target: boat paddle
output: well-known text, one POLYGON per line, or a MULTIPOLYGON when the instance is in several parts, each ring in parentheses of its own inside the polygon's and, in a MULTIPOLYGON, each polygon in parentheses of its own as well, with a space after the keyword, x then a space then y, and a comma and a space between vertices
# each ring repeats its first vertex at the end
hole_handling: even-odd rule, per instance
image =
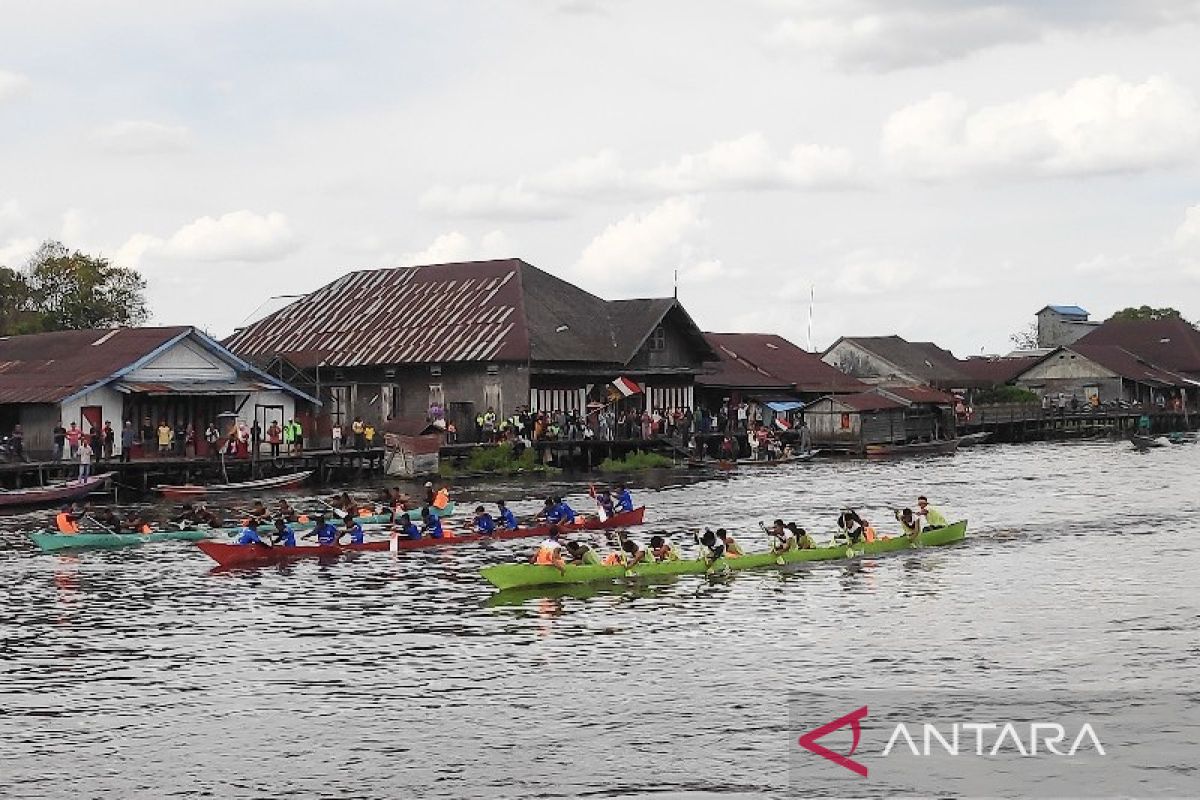
POLYGON ((340 519, 344 519, 347 513, 343 510, 338 508, 318 497, 315 499, 320 503, 328 508, 340 519))
POLYGON ((116 534, 116 532, 107 526, 101 523, 94 517, 90 514, 86 514, 84 518, 89 521, 101 528, 106 532, 110 534, 116 534))

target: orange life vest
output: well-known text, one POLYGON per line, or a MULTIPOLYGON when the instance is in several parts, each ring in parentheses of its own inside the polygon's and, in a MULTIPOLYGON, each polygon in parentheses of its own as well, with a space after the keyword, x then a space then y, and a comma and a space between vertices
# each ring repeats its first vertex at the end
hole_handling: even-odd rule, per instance
POLYGON ((864 535, 866 542, 872 542, 876 541, 877 537, 876 532, 873 526, 869 525, 865 527, 864 535))
POLYGON ((57 528, 60 533, 73 534, 78 533, 80 529, 77 521, 73 520, 69 514, 65 512, 61 512, 55 516, 57 528))
POLYGON ((623 564, 621 553, 615 552, 611 552, 605 556, 602 562, 604 566, 618 566, 623 564))
POLYGON ((557 549, 549 547, 540 547, 536 553, 535 564, 540 565, 554 565, 561 562, 557 549))
POLYGON ((434 508, 443 509, 449 504, 449 494, 447 489, 443 488, 436 493, 433 503, 434 508))
POLYGON ((151 534, 153 531, 152 527, 148 524, 143 524, 138 532, 144 535, 151 534))

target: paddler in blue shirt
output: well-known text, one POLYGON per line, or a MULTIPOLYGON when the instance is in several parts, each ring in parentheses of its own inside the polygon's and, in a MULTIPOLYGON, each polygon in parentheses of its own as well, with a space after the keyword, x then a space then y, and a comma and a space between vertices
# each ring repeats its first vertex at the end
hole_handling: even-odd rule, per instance
POLYGON ((439 516, 428 507, 424 507, 421 512, 423 525, 421 531, 422 535, 427 535, 435 539, 442 539, 444 534, 439 516))
POLYGON ((301 537, 303 539, 308 539, 316 536, 318 545, 327 546, 335 545, 339 543, 340 535, 338 529, 332 524, 326 522, 323 515, 319 515, 315 517, 315 526, 313 530, 301 537))
POLYGON ((282 545, 286 547, 296 547, 296 540, 294 531, 283 517, 276 517, 274 521, 275 528, 272 543, 274 545, 282 545))
POLYGON ((496 522, 486 511, 483 505, 476 507, 473 523, 474 531, 477 533, 490 536, 494 534, 496 530, 496 522))
POLYGON ((633 511, 634 507, 633 499, 627 487, 623 484, 619 484, 616 499, 616 504, 618 512, 629 512, 633 511))
POLYGON ((269 543, 265 542, 258 534, 257 529, 259 522, 256 518, 250 517, 242 529, 236 541, 237 545, 257 545, 270 547, 269 543))
POLYGON ((413 523, 409 514, 405 513, 398 518, 397 523, 400 527, 400 533, 408 539, 413 540, 418 540, 422 538, 421 530, 413 523))
POLYGON ((496 504, 498 509, 499 519, 499 525, 502 529, 511 531, 519 529, 519 524, 515 515, 506 505, 505 501, 498 501, 496 504))
POLYGON ((564 501, 559 497, 554 498, 556 505, 555 507, 558 513, 558 522, 571 525, 575 524, 576 518, 576 512, 564 501))
POLYGON ((364 544, 364 533, 361 525, 356 522, 353 516, 349 515, 345 517, 345 533, 350 535, 351 544, 364 544))

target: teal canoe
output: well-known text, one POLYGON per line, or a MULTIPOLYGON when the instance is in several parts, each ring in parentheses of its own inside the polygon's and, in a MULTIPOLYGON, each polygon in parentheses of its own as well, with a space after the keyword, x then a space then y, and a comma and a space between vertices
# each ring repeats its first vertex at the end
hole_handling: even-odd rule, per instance
POLYGON ((903 536, 856 544, 852 547, 842 546, 790 551, 782 554, 754 553, 735 558, 724 558, 712 563, 696 560, 679 560, 640 565, 631 570, 621 566, 595 566, 567 565, 561 573, 556 567, 527 564, 509 564, 485 567, 480 571, 484 578, 499 590, 611 581, 620 579, 697 574, 721 574, 737 571, 773 567, 796 563, 840 560, 919 548, 952 544, 964 539, 968 525, 965 520, 919 534, 915 541, 903 536))
POLYGON ((54 551, 70 549, 99 548, 115 548, 170 541, 195 541, 205 539, 218 534, 216 531, 184 530, 182 531, 164 531, 147 534, 123 533, 86 533, 70 534, 48 533, 30 533, 29 537, 42 551, 54 551))

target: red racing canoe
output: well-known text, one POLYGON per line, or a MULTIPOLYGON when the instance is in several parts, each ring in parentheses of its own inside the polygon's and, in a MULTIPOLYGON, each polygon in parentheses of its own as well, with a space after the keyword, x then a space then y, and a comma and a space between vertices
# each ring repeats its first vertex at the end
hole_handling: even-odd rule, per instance
MULTIPOLYGON (((295 547, 244 545, 208 540, 195 542, 198 547, 221 567, 252 566, 311 557, 334 557, 353 552, 388 552, 392 542, 388 539, 355 544, 335 545, 312 545, 295 547)), ((448 535, 440 539, 426 538, 414 540, 398 539, 397 546, 401 551, 488 541, 544 537, 549 531, 548 524, 511 531, 500 531, 490 536, 479 534, 448 535)), ((643 523, 645 507, 640 507, 628 512, 617 513, 604 522, 595 517, 584 518, 574 526, 560 526, 564 532, 611 529, 636 526, 643 523)))

